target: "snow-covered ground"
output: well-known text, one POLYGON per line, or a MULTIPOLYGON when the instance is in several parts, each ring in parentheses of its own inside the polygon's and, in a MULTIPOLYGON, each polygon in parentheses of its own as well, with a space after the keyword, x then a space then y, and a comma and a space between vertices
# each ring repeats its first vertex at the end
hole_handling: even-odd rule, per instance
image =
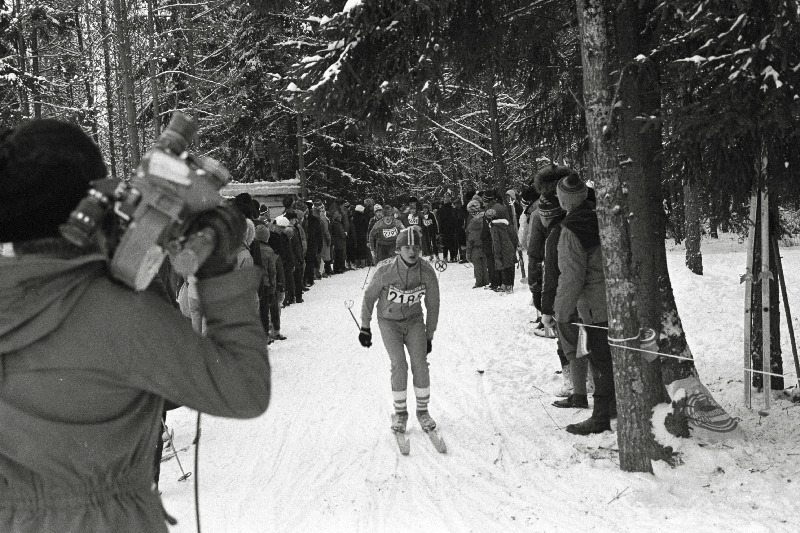
MULTIPOLYGON (((504 296, 472 287, 471 269, 453 263, 441 274, 442 312, 430 359, 432 380, 430 409, 448 445, 447 455, 438 454, 412 417, 410 424, 411 455, 401 457, 388 426, 391 409, 388 359, 373 320, 374 345, 368 350, 359 346, 356 327, 344 304, 353 299, 357 318, 366 268, 319 281, 306 296, 306 302, 284 310, 282 331, 289 339, 271 345, 273 396, 268 411, 258 419, 243 422, 203 416, 199 461, 199 501, 203 532, 388 532, 631 531, 795 531, 800 507, 800 407, 776 392, 770 412, 759 414, 764 399, 755 393, 753 411, 743 407, 742 330, 744 247, 734 236, 703 244, 705 276, 694 276, 683 265, 683 249, 669 245, 669 261, 678 304, 702 381, 728 413, 739 419, 746 438, 712 445, 685 438, 681 447, 682 466, 654 463, 655 475, 620 472, 615 431, 589 437, 570 436, 563 428, 590 415, 588 410, 554 409, 552 392, 560 381, 554 341, 532 335, 534 312, 527 287, 518 285, 514 295, 504 296)), ((166 510, 180 521, 173 532, 195 532, 193 480, 178 483, 179 469, 175 459, 162 463, 161 486, 166 510)), ((782 251, 789 288, 789 300, 800 317, 800 250, 789 248, 782 251)), ((194 439, 195 413, 182 408, 168 415, 178 449, 194 439)), ((194 472, 194 447, 180 455, 183 468, 194 472)), ((784 369, 794 371, 785 324, 784 369)), ((797 382, 793 372, 787 375, 787 387, 797 382)))

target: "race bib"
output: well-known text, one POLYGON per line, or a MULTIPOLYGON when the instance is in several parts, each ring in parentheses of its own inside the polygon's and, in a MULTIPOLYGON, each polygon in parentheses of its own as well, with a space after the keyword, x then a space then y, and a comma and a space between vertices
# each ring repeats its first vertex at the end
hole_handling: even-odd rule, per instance
POLYGON ((389 302, 408 305, 411 306, 419 303, 425 294, 425 286, 424 284, 410 290, 403 290, 390 285, 388 288, 388 293, 387 298, 389 302))
POLYGON ((408 218, 408 221, 409 225, 419 225, 419 217, 417 216, 411 216, 411 214, 408 218))
POLYGON ((431 226, 433 222, 431 219, 424 219, 423 222, 424 225, 427 226, 431 226))
POLYGON ((382 232, 384 238, 390 238, 395 237, 398 235, 398 231, 396 227, 395 227, 387 229, 383 229, 382 232))

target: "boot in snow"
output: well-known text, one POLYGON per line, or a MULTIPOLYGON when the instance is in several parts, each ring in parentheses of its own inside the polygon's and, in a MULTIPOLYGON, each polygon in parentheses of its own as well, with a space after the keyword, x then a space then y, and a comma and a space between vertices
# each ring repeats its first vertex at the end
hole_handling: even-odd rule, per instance
POLYGON ((405 433, 408 419, 408 412, 399 412, 392 415, 392 422, 391 429, 398 433, 405 433))
POLYGON ((584 421, 576 424, 571 424, 566 427, 567 432, 578 435, 587 435, 604 432, 611 429, 609 420, 608 419, 592 416, 584 421))
POLYGON ((587 395, 577 394, 570 394, 566 399, 554 401, 552 405, 559 408, 588 408, 588 402, 587 395))
POLYGON ((436 428, 436 423, 432 418, 427 410, 423 411, 417 411, 417 418, 421 426, 424 431, 428 431, 432 430, 436 428))

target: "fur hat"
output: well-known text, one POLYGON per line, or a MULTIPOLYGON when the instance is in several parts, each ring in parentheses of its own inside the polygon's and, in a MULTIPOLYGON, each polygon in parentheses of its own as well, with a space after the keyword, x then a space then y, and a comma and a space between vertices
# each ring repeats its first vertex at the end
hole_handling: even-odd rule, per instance
POLYGON ((569 212, 587 199, 588 191, 585 183, 574 172, 566 177, 560 179, 557 186, 557 194, 559 202, 563 209, 569 212))
POLYGON ((365 207, 363 205, 359 204, 354 208, 356 212, 362 213, 365 211, 365 207))
POLYGON ((558 165, 554 163, 551 163, 539 168, 533 179, 533 185, 541 195, 550 190, 554 190, 559 180, 565 177, 576 173, 568 167, 558 165))
POLYGON ((422 237, 420 229, 418 226, 414 225, 404 229, 400 232, 396 240, 396 249, 399 250, 403 246, 409 245, 414 246, 422 246, 422 237))
POLYGON ((557 193, 554 191, 549 191, 540 197, 538 207, 539 215, 543 218, 551 218, 556 217, 564 213, 564 211, 560 205, 557 193))
POLYGON ((80 127, 71 123, 50 119, 39 119, 24 122, 15 128, 0 134, 0 242, 14 242, 59 236, 59 225, 67 221, 71 213, 87 193, 91 181, 105 178, 107 170, 99 148, 80 127))
POLYGON ((468 212, 472 213, 476 213, 480 211, 482 205, 480 201, 472 199, 469 203, 468 201, 467 208, 468 212))
POLYGON ((276 225, 282 227, 289 227, 291 224, 289 220, 289 219, 282 215, 277 217, 276 216, 275 223, 276 225))

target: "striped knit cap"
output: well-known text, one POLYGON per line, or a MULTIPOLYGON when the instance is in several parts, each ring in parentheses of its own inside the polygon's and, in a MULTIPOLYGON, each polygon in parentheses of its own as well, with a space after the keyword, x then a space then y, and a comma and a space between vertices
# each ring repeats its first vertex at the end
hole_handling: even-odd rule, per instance
POLYGON ((545 218, 551 218, 556 217, 564 213, 564 211, 559 203, 559 199, 555 191, 550 191, 541 196, 539 200, 538 209, 540 217, 545 218))
POLYGON ((561 206, 565 211, 569 212, 587 199, 588 190, 584 182, 576 174, 572 174, 559 180, 556 191, 557 191, 558 199, 561 206))
POLYGON ((400 232, 396 240, 396 249, 398 250, 403 246, 416 246, 421 247, 422 243, 422 238, 420 228, 417 226, 410 226, 400 232))

